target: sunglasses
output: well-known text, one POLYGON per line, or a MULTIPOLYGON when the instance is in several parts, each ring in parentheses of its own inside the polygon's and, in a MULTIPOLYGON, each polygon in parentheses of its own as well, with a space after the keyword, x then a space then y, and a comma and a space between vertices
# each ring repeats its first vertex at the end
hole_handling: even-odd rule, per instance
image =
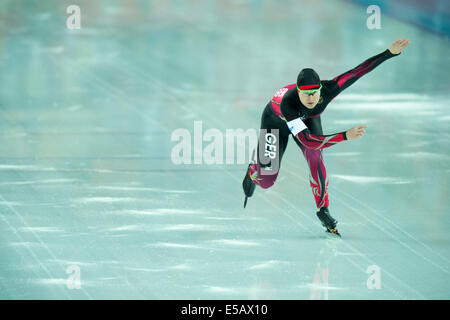
POLYGON ((320 84, 320 87, 316 89, 307 90, 303 90, 299 89, 298 85, 297 88, 298 92, 302 94, 303 95, 309 96, 313 96, 317 94, 321 89, 322 88, 322 84, 320 84))

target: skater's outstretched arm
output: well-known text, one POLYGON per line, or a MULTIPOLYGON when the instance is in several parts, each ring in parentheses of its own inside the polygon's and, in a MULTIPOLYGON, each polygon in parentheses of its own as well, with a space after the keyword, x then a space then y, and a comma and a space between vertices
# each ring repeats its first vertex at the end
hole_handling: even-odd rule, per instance
POLYGON ((352 140, 363 136, 365 132, 364 128, 367 128, 367 125, 363 125, 351 128, 347 131, 335 134, 329 135, 317 135, 310 133, 306 126, 300 118, 296 118, 296 119, 286 122, 291 132, 299 142, 307 148, 312 149, 318 150, 327 148, 345 140, 352 140))
POLYGON ((399 39, 390 45, 388 49, 368 59, 356 67, 336 77, 329 82, 334 82, 332 88, 333 86, 332 98, 333 98, 354 83, 360 78, 377 67, 377 66, 388 59, 400 54, 401 52, 410 42, 406 39, 399 39))

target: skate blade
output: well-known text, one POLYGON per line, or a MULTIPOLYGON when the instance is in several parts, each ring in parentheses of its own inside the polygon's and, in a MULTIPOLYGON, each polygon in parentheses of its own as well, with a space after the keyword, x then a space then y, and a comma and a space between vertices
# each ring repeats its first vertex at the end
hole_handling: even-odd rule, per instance
POLYGON ((334 237, 342 238, 341 237, 341 236, 337 229, 327 229, 326 232, 334 237))

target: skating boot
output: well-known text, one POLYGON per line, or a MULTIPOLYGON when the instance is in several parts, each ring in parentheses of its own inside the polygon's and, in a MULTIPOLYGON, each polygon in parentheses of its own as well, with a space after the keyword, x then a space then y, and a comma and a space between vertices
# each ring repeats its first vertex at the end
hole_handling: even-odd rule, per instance
POLYGON ((257 165, 253 163, 250 163, 247 170, 242 184, 245 196, 244 207, 245 208, 247 203, 247 199, 252 196, 255 189, 256 185, 253 181, 253 179, 256 179, 257 173, 257 165))
POLYGON ((317 213, 318 218, 319 218, 322 223, 323 226, 327 229, 326 232, 330 233, 337 236, 342 237, 336 228, 338 221, 336 220, 332 217, 331 216, 327 207, 322 207, 317 213))

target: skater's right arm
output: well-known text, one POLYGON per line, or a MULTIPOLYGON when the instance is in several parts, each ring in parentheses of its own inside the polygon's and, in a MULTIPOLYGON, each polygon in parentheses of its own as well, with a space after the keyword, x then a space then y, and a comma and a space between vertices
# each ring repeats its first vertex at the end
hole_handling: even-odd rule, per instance
POLYGON ((304 146, 309 149, 319 150, 327 148, 345 140, 351 140, 362 137, 366 131, 363 129, 368 127, 365 125, 357 126, 352 128, 347 131, 335 134, 329 135, 316 135, 309 132, 309 130, 300 118, 295 119, 287 122, 288 127, 296 139, 304 146))
POLYGON ((288 121, 287 124, 291 132, 298 141, 304 146, 309 149, 319 150, 327 148, 332 146, 347 139, 346 132, 341 132, 336 134, 330 135, 318 135, 312 134, 300 118, 298 118, 291 121, 288 121))
POLYGON ((352 128, 347 131, 329 135, 318 135, 310 133, 308 128, 303 121, 296 106, 294 106, 287 100, 283 100, 280 107, 280 111, 289 129, 295 138, 304 146, 309 149, 313 149, 318 150, 327 148, 345 140, 352 140, 360 137, 365 133, 364 128, 368 126, 360 126, 352 128))

